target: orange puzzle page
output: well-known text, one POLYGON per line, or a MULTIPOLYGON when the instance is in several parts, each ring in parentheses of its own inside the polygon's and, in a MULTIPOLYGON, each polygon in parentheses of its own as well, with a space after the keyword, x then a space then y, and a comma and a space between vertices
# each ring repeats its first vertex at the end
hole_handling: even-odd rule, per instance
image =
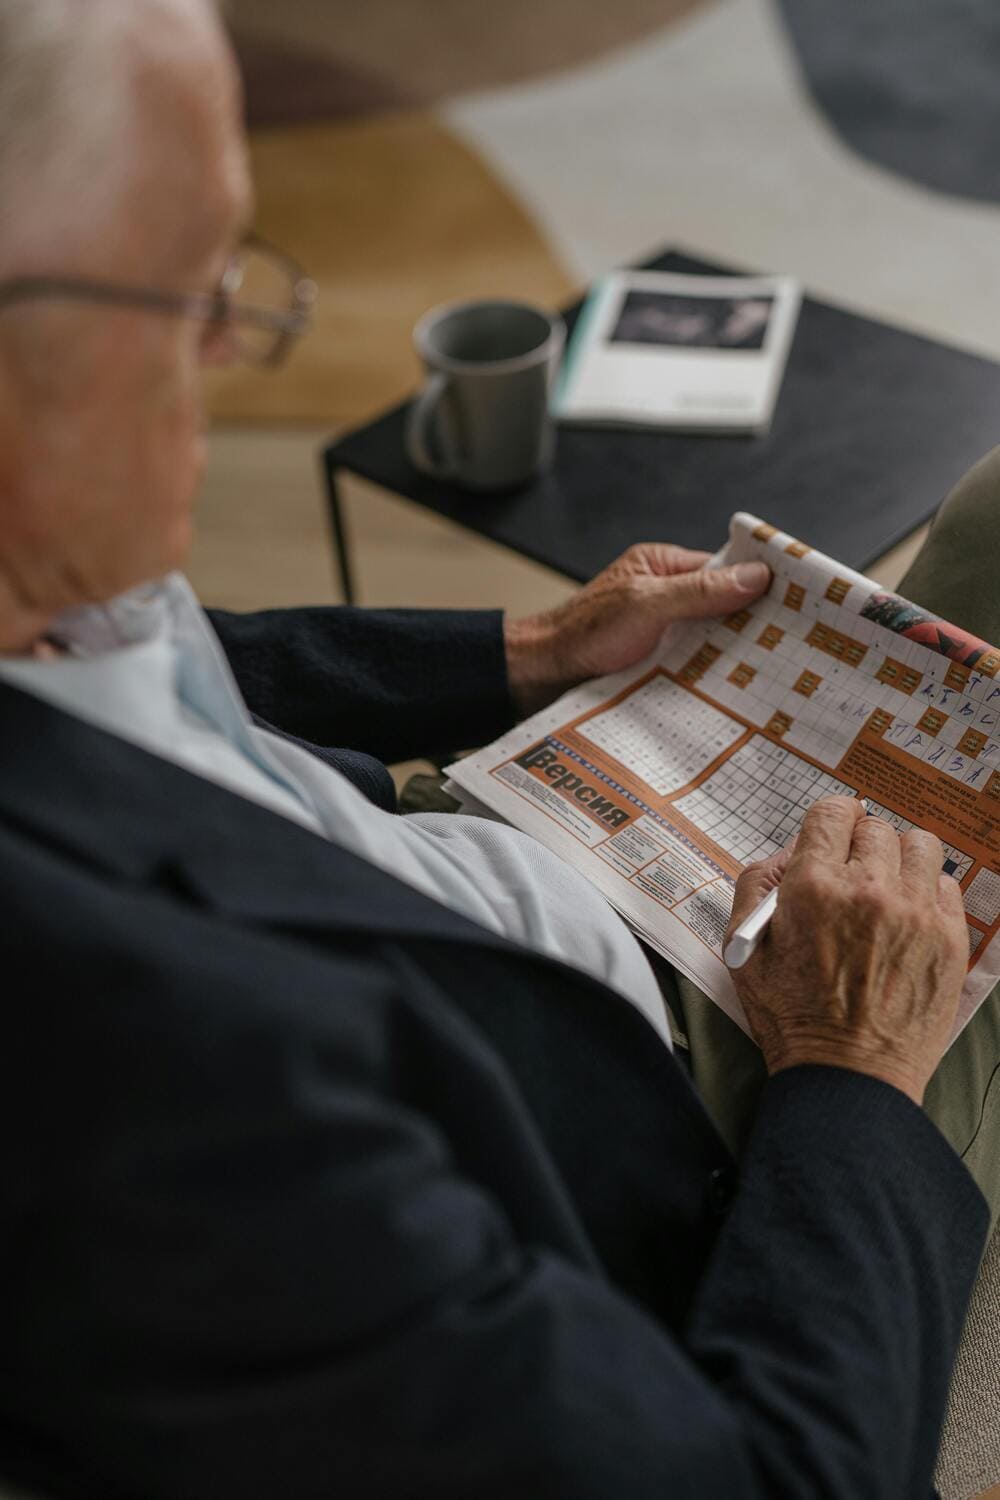
POLYGON ((775 575, 766 597, 724 620, 694 622, 668 631, 654 655, 637 668, 586 684, 493 744, 449 768, 454 788, 471 810, 486 809, 540 839, 585 873, 644 939, 688 974, 745 1029, 745 1021, 720 953, 740 867, 775 852, 790 841, 811 803, 832 792, 866 797, 871 812, 899 828, 930 828, 944 843, 944 870, 962 885, 969 937, 969 967, 955 1034, 965 1025, 1000 973, 1000 651, 890 593, 750 515, 732 518, 729 543, 712 565, 761 557, 775 575))

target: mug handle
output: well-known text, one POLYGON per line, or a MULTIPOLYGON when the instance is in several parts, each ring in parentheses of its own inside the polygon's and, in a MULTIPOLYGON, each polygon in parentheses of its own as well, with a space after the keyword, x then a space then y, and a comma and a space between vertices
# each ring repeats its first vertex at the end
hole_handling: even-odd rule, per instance
MULTIPOLYGON (((440 460, 432 453, 430 443, 430 431, 436 411, 448 388, 448 377, 441 373, 434 373, 426 384, 411 409, 407 423, 406 444, 409 457, 416 467, 436 478, 449 479, 456 474, 456 457, 444 451, 440 460)), ((439 433, 438 438, 443 450, 445 445, 439 433)))

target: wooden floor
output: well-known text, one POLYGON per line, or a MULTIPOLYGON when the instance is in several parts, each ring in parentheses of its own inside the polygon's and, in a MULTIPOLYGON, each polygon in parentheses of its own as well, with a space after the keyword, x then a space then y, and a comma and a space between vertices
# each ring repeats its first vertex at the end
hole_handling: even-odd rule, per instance
MULTIPOLYGON (((340 601, 318 458, 327 430, 311 429, 290 432, 220 431, 211 440, 209 469, 200 504, 198 537, 188 573, 204 602, 237 609, 340 601)), ((355 564, 359 602, 370 606, 499 607, 526 614, 566 598, 573 587, 564 579, 359 480, 345 485, 345 510, 355 564)))
MULTIPOLYGON (((210 464, 200 504, 198 536, 189 571, 200 597, 207 603, 238 609, 340 601, 319 462, 322 445, 331 437, 329 429, 311 427, 280 431, 223 428, 215 432, 210 442, 210 464)), ((526 614, 559 602, 573 591, 568 580, 358 479, 345 485, 345 511, 355 564, 359 602, 373 606, 498 607, 526 614)), ((923 528, 872 567, 872 576, 890 589, 899 582, 924 533, 923 528)))

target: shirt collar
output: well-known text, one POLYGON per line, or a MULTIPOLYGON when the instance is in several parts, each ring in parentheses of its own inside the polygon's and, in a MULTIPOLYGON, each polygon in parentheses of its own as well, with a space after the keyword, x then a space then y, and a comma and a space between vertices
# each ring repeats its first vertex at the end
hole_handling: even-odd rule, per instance
POLYGON ((169 574, 166 578, 145 584, 103 603, 78 607, 62 612, 51 625, 50 634, 76 657, 94 657, 128 646, 141 644, 167 632, 170 623, 171 603, 176 587, 176 576, 169 574))

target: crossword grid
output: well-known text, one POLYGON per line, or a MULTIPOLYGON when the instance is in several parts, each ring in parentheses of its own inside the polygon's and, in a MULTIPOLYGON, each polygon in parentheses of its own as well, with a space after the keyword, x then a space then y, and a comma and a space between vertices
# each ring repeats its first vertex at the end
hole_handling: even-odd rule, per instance
MULTIPOLYGON (((943 844, 944 854, 943 871, 961 881, 973 866, 974 858, 947 843, 943 844)), ((916 827, 913 823, 868 797, 868 807, 871 815, 889 823, 899 834, 916 827)))
POLYGON ((882 715, 884 740, 938 773, 977 789, 987 786, 994 770, 1000 772, 1000 677, 989 676, 996 663, 979 672, 868 620, 840 602, 841 592, 807 587, 805 565, 792 604, 787 603, 795 564, 778 564, 778 585, 759 603, 703 630, 685 630, 668 656, 670 667, 712 700, 760 728, 773 727, 786 746, 806 754, 828 768, 835 767, 876 710, 882 715))
POLYGON ((807 809, 822 796, 853 793, 853 788, 799 758, 794 753, 756 735, 698 788, 673 805, 707 834, 721 848, 743 864, 768 857, 784 846, 798 829, 807 809))
POLYGON ((746 732, 739 723, 683 690, 664 677, 655 677, 615 706, 578 725, 576 732, 628 766, 660 796, 667 796, 690 781, 746 732))

